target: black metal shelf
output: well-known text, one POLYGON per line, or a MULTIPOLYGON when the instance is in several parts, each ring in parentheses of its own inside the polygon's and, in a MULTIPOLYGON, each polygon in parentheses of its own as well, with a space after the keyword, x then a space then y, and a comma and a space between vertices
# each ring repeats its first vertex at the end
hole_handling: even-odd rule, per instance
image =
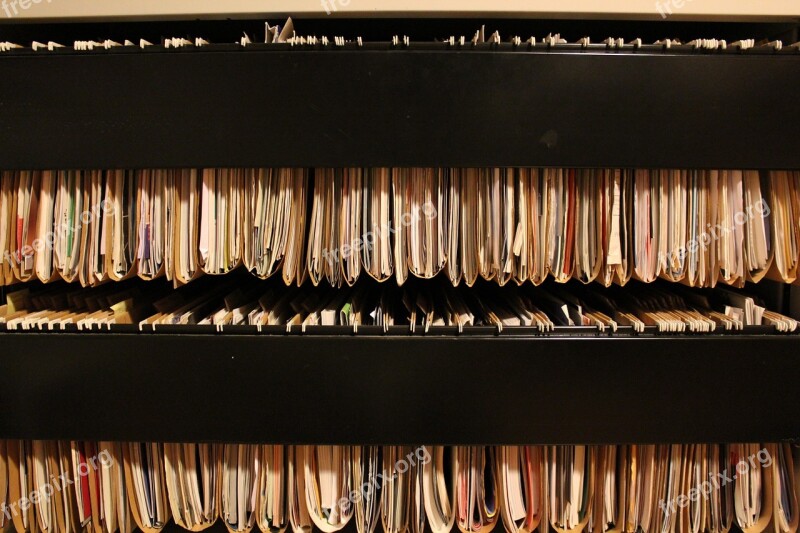
POLYGON ((166 52, 118 51, 111 53, 38 52, 0 55, 0 78, 15 81, 0 88, 0 165, 6 169, 258 166, 530 166, 748 168, 800 168, 800 138, 796 135, 800 106, 791 96, 800 83, 800 53, 664 53, 652 51, 603 52, 572 50, 512 50, 510 45, 446 51, 443 45, 419 45, 419 49, 314 50, 254 47, 250 50, 224 45, 218 48, 166 52))
MULTIPOLYGON (((413 42, 409 48, 380 44, 316 47, 215 45, 196 49, 131 48, 91 52, 13 52, 0 55, 0 128, 0 169, 301 166, 546 166, 800 169, 800 104, 793 96, 800 85, 800 50, 702 52, 686 47, 629 46, 613 51, 597 46, 515 47, 509 44, 450 47, 444 44, 413 42)), ((561 328, 544 335, 528 329, 432 328, 426 332, 365 327, 297 330, 169 326, 140 332, 136 326, 114 326, 104 331, 12 332, 0 326, 0 438, 367 444, 504 444, 773 441, 800 437, 799 338, 758 327, 727 335, 663 335, 650 328, 638 336, 623 328, 614 336, 589 328, 561 328)), ((50 30, 70 33, 71 25, 50 30)))
POLYGON ((27 333, 2 333, 0 405, 4 405, 0 437, 15 438, 366 444, 475 444, 771 441, 800 437, 800 390, 792 386, 798 373, 797 336, 778 335, 596 337, 466 336, 400 336, 334 335, 328 336, 81 333, 27 333))

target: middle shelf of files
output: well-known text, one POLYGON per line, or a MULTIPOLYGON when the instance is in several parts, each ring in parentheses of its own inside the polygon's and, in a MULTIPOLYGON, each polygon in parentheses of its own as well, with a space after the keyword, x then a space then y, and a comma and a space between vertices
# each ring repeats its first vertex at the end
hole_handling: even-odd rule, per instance
POLYGON ((298 168, 290 169, 174 169, 4 172, 0 178, 4 295, 0 305, 1 372, 7 384, 0 391, 4 414, 0 435, 9 438, 384 444, 422 442, 448 444, 776 441, 800 437, 800 394, 790 384, 799 371, 797 321, 792 317, 786 293, 799 265, 800 172, 711 170, 298 168))

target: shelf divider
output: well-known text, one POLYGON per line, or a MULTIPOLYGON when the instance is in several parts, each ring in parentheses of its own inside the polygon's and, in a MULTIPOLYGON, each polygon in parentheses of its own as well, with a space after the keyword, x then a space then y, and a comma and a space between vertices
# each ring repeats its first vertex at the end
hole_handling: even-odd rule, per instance
POLYGON ((41 52, 0 57, 0 78, 15 81, 0 88, 0 167, 9 169, 313 166, 526 166, 674 168, 800 168, 800 109, 793 95, 800 82, 800 54, 751 55, 745 54, 577 53, 471 50, 314 51, 275 49, 220 51, 236 47, 220 44, 220 49, 156 52, 132 50, 73 53, 41 52))
POLYGON ((665 336, 634 338, 412 337, 202 335, 2 333, 0 404, 3 408, 0 438, 196 442, 204 441, 339 444, 536 444, 564 443, 767 442, 800 437, 800 389, 794 385, 800 368, 796 336, 758 335, 711 336, 665 336))

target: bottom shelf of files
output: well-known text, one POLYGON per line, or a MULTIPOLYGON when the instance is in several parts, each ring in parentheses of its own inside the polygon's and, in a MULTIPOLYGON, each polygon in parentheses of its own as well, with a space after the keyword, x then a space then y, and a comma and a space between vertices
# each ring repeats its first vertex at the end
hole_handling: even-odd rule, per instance
POLYGON ((247 444, 127 443, 103 441, 7 441, 0 441, 0 529, 27 532, 95 531, 104 533, 172 530, 285 531, 431 532, 442 533, 450 531, 569 532, 795 532, 798 525, 798 447, 789 443, 633 445, 485 446, 290 446, 247 444))

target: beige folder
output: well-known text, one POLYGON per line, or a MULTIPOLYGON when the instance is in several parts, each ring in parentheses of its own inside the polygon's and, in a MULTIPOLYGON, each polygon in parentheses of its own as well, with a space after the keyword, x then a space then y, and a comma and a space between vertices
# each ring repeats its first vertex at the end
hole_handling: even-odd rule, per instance
POLYGON ((249 532, 255 527, 257 514, 257 496, 260 484, 260 475, 261 447, 257 445, 231 444, 225 444, 222 451, 221 466, 220 505, 220 517, 228 531, 232 533, 249 532))
POLYGON ((768 528, 772 519, 774 509, 773 478, 772 464, 768 466, 756 459, 765 451, 774 459, 775 455, 775 447, 769 444, 748 443, 731 445, 732 458, 731 469, 736 471, 733 483, 734 513, 737 526, 745 533, 760 533, 768 528))
POLYGON ((775 248, 778 243, 773 242, 771 226, 775 224, 768 202, 770 198, 770 181, 768 175, 762 175, 757 171, 750 170, 743 173, 743 216, 737 215, 736 223, 744 217, 744 248, 743 252, 747 281, 757 282, 764 278, 772 266, 775 248))
MULTIPOLYGON (((358 533, 373 533, 381 520, 382 500, 384 492, 394 488, 385 486, 396 481, 392 479, 386 480, 383 475, 379 478, 377 477, 380 467, 380 448, 376 446, 351 446, 350 451, 350 459, 352 486, 356 496, 351 503, 353 507, 353 519, 358 533)), ((394 522, 392 515, 395 510, 392 506, 389 517, 394 522)), ((384 516, 384 520, 388 517, 384 516)))
MULTIPOLYGON (((416 530, 420 533, 424 530, 424 520, 425 516, 421 490, 421 476, 423 464, 431 459, 428 448, 421 446, 417 448, 406 446, 383 446, 382 451, 382 464, 379 472, 376 476, 376 480, 380 485, 380 520, 382 524, 384 533, 403 533, 416 530)), ((354 486, 358 487, 358 483, 354 479, 354 486)))
POLYGON ((584 529, 591 519, 594 499, 596 459, 596 451, 594 447, 584 446, 550 446, 548 450, 549 486, 549 514, 550 524, 558 533, 573 532, 578 533, 584 529))
POLYGON ((548 227, 548 268, 550 273, 557 282, 566 282, 571 278, 574 272, 574 263, 576 204, 575 170, 545 169, 544 174, 548 184, 549 195, 547 207, 548 227))
POLYGON ((601 533, 621 533, 625 528, 625 513, 626 509, 628 473, 630 466, 627 446, 603 445, 596 448, 597 465, 595 483, 595 491, 594 506, 592 512, 593 531, 601 533))
POLYGON ((457 459, 456 490, 456 524, 461 533, 488 532, 493 530, 501 520, 500 511, 497 507, 498 497, 498 490, 497 479, 495 475, 486 475, 487 471, 496 471, 494 448, 483 446, 458 446, 455 451, 457 459), (489 506, 490 502, 494 502, 494 507, 489 506))
POLYGON ((224 274, 236 268, 241 263, 242 249, 242 235, 241 212, 244 193, 244 171, 237 169, 202 169, 201 174, 202 184, 200 192, 198 243, 199 248, 196 253, 200 268, 207 274, 224 274))
POLYGON ((423 497, 425 510, 429 525, 433 533, 446 533, 450 532, 455 522, 457 510, 456 492, 457 488, 457 459, 454 447, 434 446, 426 446, 431 454, 431 460, 423 464, 422 468, 423 478, 423 497))
MULTIPOLYGON (((10 503, 9 484, 9 461, 7 451, 7 442, 14 442, 0 439, 0 509, 5 510, 10 503)), ((0 514, 0 532, 4 533, 11 530, 14 526, 11 516, 6 516, 5 511, 0 514)))
POLYGON ((176 213, 173 231, 173 253, 174 279, 177 284, 183 284, 188 283, 203 274, 198 255, 200 209, 200 195, 202 183, 200 173, 194 169, 185 169, 180 171, 176 177, 176 213))
POLYGON ((49 441, 35 440, 30 442, 31 473, 32 487, 31 494, 37 495, 33 504, 34 515, 40 530, 44 533, 54 533, 59 530, 58 519, 58 513, 55 506, 58 500, 53 498, 52 494, 48 494, 43 489, 52 473, 48 459, 48 453, 50 449, 49 441))
POLYGON ((537 446, 503 446, 497 448, 498 458, 497 462, 498 502, 505 530, 514 533, 531 533, 537 529, 541 523, 547 500, 545 478, 546 462, 545 464, 546 448, 537 446))
POLYGON ((40 529, 36 514, 35 504, 30 501, 29 496, 33 488, 33 468, 32 445, 31 441, 9 440, 6 445, 8 472, 8 501, 12 504, 16 504, 16 512, 11 508, 12 519, 16 533, 37 533, 40 529))
POLYGON ((137 274, 141 279, 151 280, 165 275, 167 237, 170 233, 173 213, 173 206, 169 203, 172 198, 167 189, 173 188, 174 172, 167 170, 147 170, 142 170, 138 178, 137 207, 138 211, 137 246, 136 252, 137 264, 137 274))
POLYGON ((289 232, 282 272, 284 281, 288 285, 295 283, 298 287, 303 284, 308 275, 306 267, 306 253, 309 201, 308 195, 309 191, 309 171, 305 168, 291 168, 292 183, 289 232))
POLYGON ((716 240, 720 282, 736 286, 742 286, 745 280, 744 251, 744 225, 737 221, 737 214, 742 213, 744 208, 743 195, 743 171, 727 170, 719 172, 717 224, 720 229, 716 240))
POLYGON ((773 452, 771 469, 772 477, 774 509, 773 507, 772 529, 777 533, 795 533, 798 528, 798 521, 800 521, 800 510, 798 504, 796 476, 794 460, 792 453, 792 444, 785 442, 771 445, 773 452))
POLYGON ((180 444, 164 443, 164 456, 165 478, 171 514, 176 524, 190 531, 201 531, 213 525, 219 515, 220 492, 222 479, 220 475, 221 445, 213 444, 180 444))
POLYGON ((287 446, 287 465, 288 469, 287 476, 288 486, 287 491, 287 495, 289 514, 289 519, 293 533, 311 533, 314 527, 306 505, 305 472, 305 446, 296 446, 287 446))
POLYGON ((659 251, 658 253, 660 276, 672 282, 681 282, 686 275, 689 256, 685 250, 689 241, 689 229, 691 200, 698 196, 698 191, 689 186, 692 182, 688 171, 684 170, 673 169, 660 171, 662 196, 658 199, 661 207, 659 219, 660 225, 659 251))
POLYGON ((461 270, 465 284, 470 288, 474 285, 480 273, 481 267, 478 251, 479 247, 478 206, 478 192, 480 169, 469 168, 461 170, 460 191, 461 206, 460 219, 460 246, 461 270))
POLYGON ((766 277, 780 282, 793 283, 797 280, 798 263, 800 259, 800 172, 782 171, 774 171, 769 173, 770 186, 770 200, 766 207, 771 210, 771 237, 774 250, 774 261, 766 277))
POLYGON ((170 512, 165 478, 163 445, 155 443, 126 443, 123 447, 123 455, 126 491, 132 515, 135 523, 144 533, 155 533, 159 531, 166 525, 170 518, 170 512), (147 498, 144 474, 145 470, 149 479, 149 485, 152 489, 151 498, 147 498))
POLYGON ((57 280, 59 276, 59 272, 55 262, 55 255, 58 242, 69 222, 57 217, 57 212, 60 216, 59 195, 59 183, 63 180, 65 172, 55 172, 45 171, 40 173, 41 181, 38 203, 38 209, 36 237, 41 245, 33 247, 40 250, 35 254, 36 264, 36 274, 39 280, 45 283, 57 280))
POLYGON ((343 281, 342 276, 341 262, 343 250, 340 241, 340 227, 342 188, 342 171, 338 169, 320 168, 314 170, 314 185, 313 200, 308 240, 307 261, 307 266, 309 278, 313 284, 317 285, 325 278, 332 287, 340 287, 343 281))
POLYGON ((7 171, 3 171, 0 175, 0 257, 2 260, 0 267, 0 286, 10 284, 14 281, 13 260, 13 251, 11 248, 12 233, 16 231, 16 219, 14 218, 15 208, 15 177, 14 173, 7 171))
POLYGON ((264 533, 279 533, 285 531, 290 524, 289 515, 290 486, 289 477, 290 471, 288 466, 290 457, 285 446, 277 445, 262 445, 259 481, 256 522, 260 530, 264 533))
POLYGON ((387 168, 371 168, 364 171, 363 182, 362 209, 362 235, 358 244, 361 249, 361 257, 364 271, 371 277, 379 281, 386 281, 393 275, 392 234, 400 228, 392 225, 392 211, 391 170, 387 168))
POLYGON ((14 195, 13 200, 12 224, 9 245, 9 251, 13 258, 12 267, 14 278, 23 282, 31 280, 36 274, 35 264, 36 260, 35 248, 39 248, 45 253, 49 250, 46 242, 38 241, 39 246, 34 247, 34 241, 40 236, 39 225, 39 197, 42 192, 41 187, 42 172, 34 172, 22 171, 15 174, 13 191, 14 195))
POLYGON ((112 208, 110 201, 106 196, 108 190, 106 185, 107 173, 101 170, 93 170, 88 172, 85 181, 86 187, 84 205, 88 206, 88 219, 82 223, 82 232, 83 230, 81 261, 79 272, 79 279, 83 287, 96 286, 108 279, 106 264, 106 221, 104 213, 112 208))
POLYGON ((603 252, 603 212, 602 208, 603 190, 603 170, 586 169, 577 173, 575 180, 575 222, 574 277, 585 283, 590 283, 598 277, 603 266, 604 257, 603 252))
POLYGON ((106 196, 109 208, 104 213, 104 220, 106 236, 106 270, 110 279, 116 281, 123 280, 135 275, 137 271, 136 251, 138 246, 137 223, 137 173, 132 171, 112 170, 107 173, 106 180, 106 196))
POLYGON ((95 533, 129 533, 134 529, 134 525, 128 496, 125 484, 124 460, 122 444, 108 441, 98 441, 94 450, 100 461, 95 462, 96 468, 90 469, 90 480, 89 487, 92 511, 92 528, 95 533))
POLYGON ((659 200, 661 196, 661 175, 657 172, 651 172, 640 169, 635 171, 634 180, 633 211, 633 224, 631 228, 633 233, 634 274, 637 279, 644 282, 652 282, 658 277, 660 264, 658 254, 661 249, 661 208, 659 200))
POLYGON ((530 279, 534 285, 539 285, 546 279, 549 273, 549 255, 551 235, 550 230, 551 226, 548 208, 551 196, 549 174, 542 169, 530 169, 529 207, 529 234, 528 238, 529 248, 530 279))
POLYGON ((55 232, 56 237, 53 252, 54 265, 61 278, 68 282, 78 279, 84 240, 86 236, 85 226, 92 215, 91 207, 85 204, 86 197, 85 192, 88 188, 89 182, 89 174, 81 171, 58 172, 55 220, 60 221, 55 232))
POLYGON ((350 496, 353 487, 352 483, 350 457, 351 453, 348 446, 306 446, 304 452, 305 492, 305 499, 308 512, 311 519, 316 526, 325 533, 332 533, 345 527, 352 517, 354 510, 354 504, 350 496))

